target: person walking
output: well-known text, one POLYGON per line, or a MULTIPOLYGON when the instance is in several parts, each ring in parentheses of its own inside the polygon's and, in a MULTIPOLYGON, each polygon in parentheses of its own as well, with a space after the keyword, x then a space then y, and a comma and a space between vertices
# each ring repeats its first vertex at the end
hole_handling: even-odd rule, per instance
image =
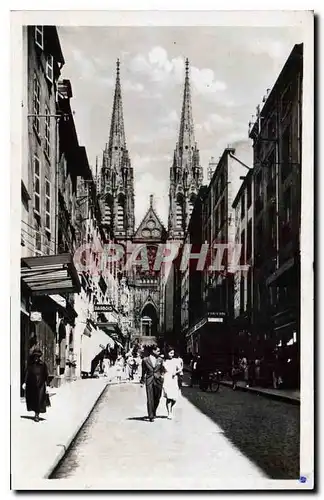
POLYGON ((179 392, 178 377, 179 373, 181 373, 182 369, 178 359, 175 356, 175 352, 173 348, 168 348, 167 358, 163 364, 165 372, 164 376, 163 389, 164 396, 166 400, 166 406, 168 415, 168 419, 173 419, 173 408, 177 401, 179 396, 180 390, 179 392))
POLYGON ((249 367, 247 358, 244 356, 243 356, 240 362, 240 366, 242 370, 244 376, 244 380, 248 389, 249 385, 249 367))
POLYGON ((160 357, 160 348, 154 344, 150 349, 150 354, 142 360, 142 371, 140 383, 143 386, 145 382, 146 389, 148 417, 151 423, 156 416, 156 412, 159 404, 162 392, 164 367, 163 366, 163 361, 160 357))
POLYGON ((25 392, 27 411, 31 411, 35 412, 34 422, 39 422, 39 413, 46 413, 46 407, 49 406, 49 397, 46 391, 46 385, 48 381, 48 369, 46 363, 41 360, 42 354, 41 350, 35 347, 30 357, 30 361, 27 368, 23 388, 25 392))
POLYGON ((177 360, 177 364, 180 370, 177 376, 178 384, 180 390, 182 388, 183 378, 183 368, 184 364, 183 360, 180 356, 178 352, 175 352, 174 360, 175 359, 177 360))
POLYGON ((125 364, 123 356, 120 353, 117 357, 115 364, 115 371, 117 382, 121 383, 123 372, 124 374, 124 368, 125 364))
POLYGON ((200 369, 201 359, 201 358, 198 354, 198 356, 193 358, 191 364, 191 378, 190 387, 192 387, 197 383, 199 382, 200 369))

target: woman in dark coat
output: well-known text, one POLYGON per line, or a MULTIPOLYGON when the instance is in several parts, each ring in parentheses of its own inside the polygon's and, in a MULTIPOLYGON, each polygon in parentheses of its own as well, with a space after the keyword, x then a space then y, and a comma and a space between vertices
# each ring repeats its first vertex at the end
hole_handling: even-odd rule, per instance
POLYGON ((46 413, 46 402, 47 398, 46 393, 46 385, 48 378, 48 371, 46 363, 41 360, 42 353, 39 349, 35 349, 31 354, 30 361, 27 368, 25 380, 25 391, 27 411, 35 411, 35 421, 39 423, 39 413, 46 413))

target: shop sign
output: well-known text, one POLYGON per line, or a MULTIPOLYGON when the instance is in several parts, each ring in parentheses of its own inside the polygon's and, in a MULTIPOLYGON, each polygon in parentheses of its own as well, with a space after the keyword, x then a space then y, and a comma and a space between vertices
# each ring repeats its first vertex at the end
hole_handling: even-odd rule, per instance
POLYGON ((59 295, 50 295, 50 298, 56 302, 56 303, 64 308, 67 306, 66 299, 59 295))
POLYGON ((34 322, 38 322, 42 321, 42 313, 40 312, 34 311, 30 313, 30 321, 34 322))
POLYGON ((110 304, 95 304, 94 307, 94 312, 113 312, 114 309, 112 305, 110 304))

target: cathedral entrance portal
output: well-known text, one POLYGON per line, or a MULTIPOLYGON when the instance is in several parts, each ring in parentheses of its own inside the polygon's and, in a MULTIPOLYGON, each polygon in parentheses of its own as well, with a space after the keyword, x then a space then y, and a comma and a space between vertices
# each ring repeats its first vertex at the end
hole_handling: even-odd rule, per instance
POLYGON ((158 323, 158 319, 156 310, 152 302, 145 305, 142 311, 140 321, 140 335, 141 339, 140 339, 143 344, 151 344, 155 342, 157 333, 158 323))

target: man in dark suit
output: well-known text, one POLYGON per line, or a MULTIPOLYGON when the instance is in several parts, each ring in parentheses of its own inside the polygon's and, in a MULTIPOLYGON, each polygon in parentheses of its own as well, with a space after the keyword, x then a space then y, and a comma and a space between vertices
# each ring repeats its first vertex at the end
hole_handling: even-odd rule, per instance
POLYGON ((156 411, 160 401, 163 383, 163 360, 159 357, 160 353, 159 347, 155 346, 152 346, 150 355, 143 359, 142 364, 142 375, 140 383, 146 385, 147 402, 148 416, 150 421, 153 422, 156 415, 156 411))

